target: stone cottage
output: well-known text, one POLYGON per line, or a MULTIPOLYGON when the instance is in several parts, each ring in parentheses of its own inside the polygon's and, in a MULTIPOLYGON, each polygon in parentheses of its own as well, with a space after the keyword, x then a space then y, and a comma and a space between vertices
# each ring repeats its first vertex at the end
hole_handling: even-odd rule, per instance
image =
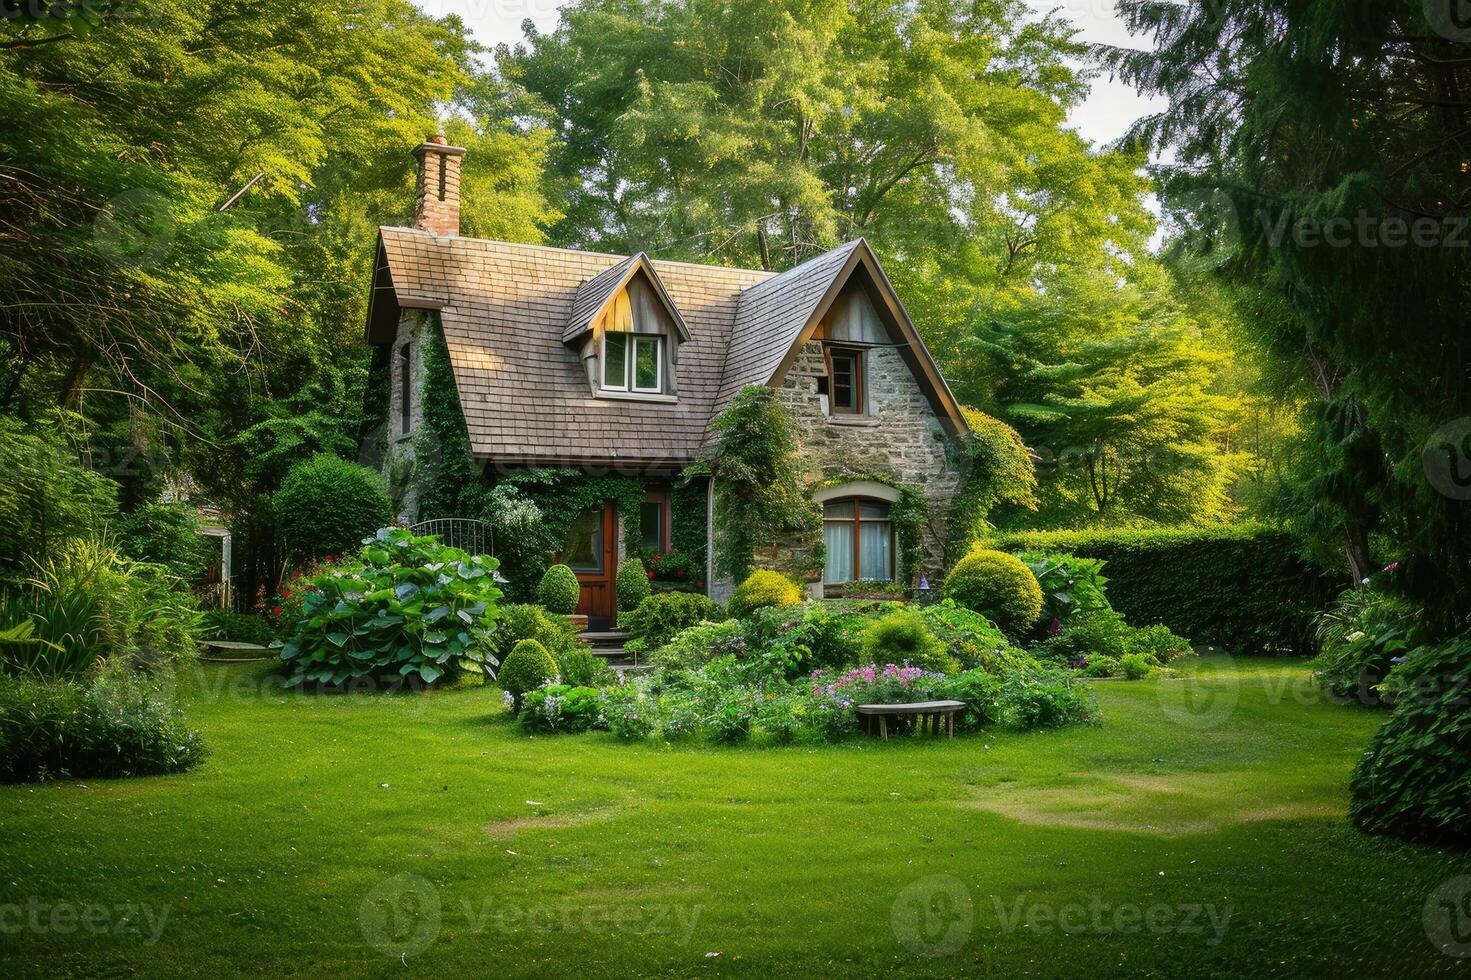
MULTIPOLYGON (((893 580, 901 567, 890 512, 906 492, 923 499, 922 568, 933 574, 942 550, 945 515, 959 483, 954 442, 967 426, 959 407, 868 243, 855 240, 781 273, 464 238, 459 235, 461 150, 436 137, 415 150, 420 163, 414 227, 380 227, 366 338, 389 368, 388 455, 413 454, 422 417, 425 342, 442 330, 473 459, 492 476, 528 466, 637 477, 646 488, 638 541, 625 541, 616 501, 590 508, 572 523, 561 553, 583 582, 583 611, 596 618, 614 616, 612 583, 619 561, 631 551, 670 548, 670 487, 710 443, 710 425, 745 385, 771 386, 792 418, 815 505, 822 509, 824 565, 810 576, 814 595, 831 594, 854 580, 893 580)), ((707 566, 703 579, 717 599, 732 585, 707 566)), ((705 540, 714 526, 714 494, 706 494, 705 540)), ((444 516, 418 512, 410 498, 408 520, 444 516)))

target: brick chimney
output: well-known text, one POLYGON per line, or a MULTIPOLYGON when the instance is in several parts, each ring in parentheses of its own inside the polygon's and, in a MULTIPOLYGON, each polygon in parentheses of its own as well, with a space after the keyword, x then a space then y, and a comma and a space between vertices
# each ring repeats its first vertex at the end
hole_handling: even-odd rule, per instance
POLYGON ((460 158, 467 152, 464 148, 449 146, 443 134, 435 134, 413 152, 419 163, 413 227, 441 236, 458 236, 460 216, 460 158))

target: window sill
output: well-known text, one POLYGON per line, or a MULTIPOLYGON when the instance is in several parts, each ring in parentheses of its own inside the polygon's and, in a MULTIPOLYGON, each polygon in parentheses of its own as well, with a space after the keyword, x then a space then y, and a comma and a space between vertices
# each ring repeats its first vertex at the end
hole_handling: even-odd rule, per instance
POLYGON ((857 427, 874 427, 878 425, 879 421, 878 417, 863 415, 844 416, 830 414, 827 418, 827 422, 831 425, 857 427))
POLYGON ((601 389, 595 393, 595 398, 605 400, 617 400, 636 401, 663 404, 675 404, 679 401, 676 395, 631 392, 601 389))

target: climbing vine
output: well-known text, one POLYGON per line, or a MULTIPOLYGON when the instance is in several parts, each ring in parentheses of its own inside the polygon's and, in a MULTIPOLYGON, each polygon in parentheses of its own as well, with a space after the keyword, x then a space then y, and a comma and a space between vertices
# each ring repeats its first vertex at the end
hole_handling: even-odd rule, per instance
MULTIPOLYGON (((758 384, 744 387, 711 426, 716 437, 712 448, 684 473, 686 477, 711 476, 715 478, 717 505, 715 552, 717 570, 735 579, 741 580, 750 572, 756 550, 777 545, 783 538, 795 534, 815 535, 821 526, 821 516, 801 481, 796 459, 797 445, 790 418, 772 390, 758 384)), ((821 545, 819 536, 814 557, 820 562, 821 545)))
POLYGON ((1036 509, 1036 478, 1031 454, 1016 431, 998 420, 977 410, 961 408, 970 432, 960 440, 957 451, 961 479, 947 516, 947 540, 945 544, 945 563, 948 568, 966 553, 981 533, 989 527, 988 519, 993 507, 1005 503, 1031 509, 1036 509))
POLYGON ((469 437, 439 315, 431 311, 421 331, 423 374, 421 389, 422 425, 414 440, 416 468, 413 480, 418 491, 418 514, 423 518, 480 516, 460 498, 476 478, 476 469, 470 455, 469 437))
POLYGON ((671 530, 670 545, 672 550, 686 559, 691 567, 697 570, 702 580, 708 556, 707 525, 707 482, 702 479, 692 479, 685 481, 676 481, 670 490, 671 530))

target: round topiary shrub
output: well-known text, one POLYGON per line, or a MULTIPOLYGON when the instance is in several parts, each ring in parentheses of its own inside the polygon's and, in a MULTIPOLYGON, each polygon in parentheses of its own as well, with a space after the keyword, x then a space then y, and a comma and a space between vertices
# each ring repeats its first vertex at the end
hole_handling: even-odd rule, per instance
POLYGON ((736 618, 744 618, 759 608, 789 606, 801 603, 804 595, 802 587, 782 574, 768 570, 755 570, 735 590, 727 606, 729 614, 736 618))
POLYGON ((945 643, 936 637, 919 613, 908 609, 899 609, 872 622, 863 633, 861 642, 865 658, 872 664, 905 664, 926 670, 950 674, 957 673, 960 668, 958 661, 948 651, 945 643))
POLYGON ((500 667, 497 679, 502 689, 511 694, 514 708, 518 712, 526 694, 546 682, 557 678, 557 665, 555 660, 542 644, 534 640, 522 640, 515 645, 500 667))
POLYGON ((389 523, 392 507, 381 477, 373 470, 328 454, 319 454, 292 467, 274 497, 276 514, 289 556, 299 561, 340 553, 356 551, 364 539, 389 523))
POLYGON ((542 577, 538 586, 537 593, 539 603, 551 612, 563 615, 571 615, 575 613, 580 597, 580 585, 573 570, 565 564, 554 564, 548 568, 542 577))
POLYGON ((1043 594, 1034 573, 1018 557, 999 551, 976 549, 957 562, 944 583, 945 595, 960 605, 987 616, 1012 638, 1021 637, 1038 621, 1043 605, 1043 594))
POLYGON ((615 586, 618 609, 625 611, 635 610, 651 593, 649 575, 642 561, 636 557, 624 560, 617 573, 615 586))

